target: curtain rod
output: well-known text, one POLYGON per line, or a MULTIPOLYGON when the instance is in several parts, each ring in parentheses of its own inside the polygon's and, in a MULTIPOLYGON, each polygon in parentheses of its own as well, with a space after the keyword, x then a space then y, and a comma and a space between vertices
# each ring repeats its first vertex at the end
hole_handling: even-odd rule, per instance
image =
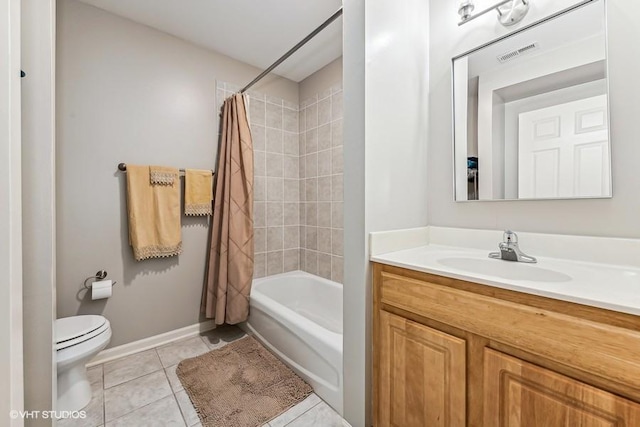
POLYGON ((288 51, 270 66, 266 69, 253 80, 243 88, 241 89, 240 93, 244 93, 256 83, 262 79, 304 45, 343 14, 343 9, 342 7, 337 11, 323 23, 301 41, 288 51))

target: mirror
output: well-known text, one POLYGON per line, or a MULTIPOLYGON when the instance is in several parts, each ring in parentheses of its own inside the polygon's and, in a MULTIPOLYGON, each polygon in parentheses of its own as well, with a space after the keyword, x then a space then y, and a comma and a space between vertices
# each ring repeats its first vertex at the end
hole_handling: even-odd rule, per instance
POLYGON ((604 0, 592 0, 525 28, 453 59, 454 149, 455 201, 486 200, 597 198, 611 197, 611 178, 605 11, 604 0))

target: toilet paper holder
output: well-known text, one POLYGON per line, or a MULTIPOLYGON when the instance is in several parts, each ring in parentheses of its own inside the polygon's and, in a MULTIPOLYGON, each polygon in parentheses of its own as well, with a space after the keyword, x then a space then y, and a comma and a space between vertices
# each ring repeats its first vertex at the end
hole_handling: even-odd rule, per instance
MULTIPOLYGON (((84 286, 87 290, 91 290, 91 284, 87 285, 88 280, 95 280, 93 281, 99 280, 103 280, 107 277, 107 273, 108 274, 106 270, 99 270, 94 276, 90 276, 86 278, 84 282, 84 286)), ((114 281, 113 280, 112 285, 113 286, 118 282, 114 281)))

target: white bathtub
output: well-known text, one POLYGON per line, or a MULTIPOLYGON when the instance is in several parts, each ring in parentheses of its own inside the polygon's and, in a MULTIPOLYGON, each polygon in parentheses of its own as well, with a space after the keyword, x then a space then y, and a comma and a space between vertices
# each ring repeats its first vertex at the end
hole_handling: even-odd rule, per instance
POLYGON ((342 285, 301 271, 295 271, 254 280, 250 297, 250 315, 245 325, 246 329, 310 384, 316 393, 343 416, 343 357, 342 312, 343 302, 342 285))

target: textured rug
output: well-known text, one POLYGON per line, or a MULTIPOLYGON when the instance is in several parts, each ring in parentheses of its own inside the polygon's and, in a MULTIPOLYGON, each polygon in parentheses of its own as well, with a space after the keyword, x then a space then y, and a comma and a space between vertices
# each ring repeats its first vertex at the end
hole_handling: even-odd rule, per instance
POLYGON ((182 360, 176 371, 199 416, 203 426, 255 427, 260 426, 303 400, 312 392, 312 388, 252 337, 248 336, 218 349, 194 358, 182 360))

